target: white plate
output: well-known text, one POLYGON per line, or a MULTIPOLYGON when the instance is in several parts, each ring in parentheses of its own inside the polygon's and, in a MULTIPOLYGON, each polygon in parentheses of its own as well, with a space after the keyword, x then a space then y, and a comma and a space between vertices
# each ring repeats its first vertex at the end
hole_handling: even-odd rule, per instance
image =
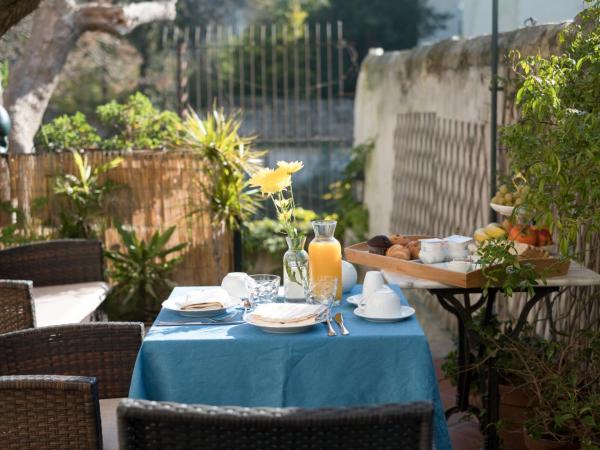
POLYGON ((361 307, 354 309, 354 314, 369 321, 378 323, 382 323, 395 322, 403 320, 414 315, 416 311, 412 308, 404 305, 402 307, 402 311, 396 316, 376 317, 367 315, 361 307))
POLYGON ((252 326, 256 327, 267 333, 278 334, 290 334, 299 333, 307 331, 316 325, 321 323, 325 321, 325 317, 315 320, 314 323, 307 325, 297 326, 293 324, 273 324, 273 326, 269 326, 259 325, 254 323, 246 317, 244 317, 244 321, 248 324, 252 326))
POLYGON ((359 306, 359 305, 362 300, 362 294, 358 294, 350 296, 346 299, 346 302, 350 304, 355 306, 359 306))
POLYGON ((509 217, 512 215, 514 208, 513 206, 501 205, 500 205, 494 203, 490 203, 490 207, 495 211, 502 215, 509 217))
POLYGON ((177 304, 177 300, 181 298, 181 296, 170 298, 162 303, 163 308, 167 309, 176 313, 183 316, 190 317, 198 318, 207 317, 213 317, 225 314, 229 310, 236 307, 240 307, 240 302, 233 298, 231 298, 231 304, 224 308, 219 308, 215 309, 198 311, 194 310, 181 310, 177 304))

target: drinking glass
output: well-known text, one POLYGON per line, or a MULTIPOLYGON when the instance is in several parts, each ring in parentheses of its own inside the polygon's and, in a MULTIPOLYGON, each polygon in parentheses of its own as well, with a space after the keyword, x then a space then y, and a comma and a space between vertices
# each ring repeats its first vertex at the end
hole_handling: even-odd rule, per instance
POLYGON ((274 302, 277 300, 280 283, 280 277, 276 275, 264 274, 258 274, 254 275, 251 275, 247 281, 247 288, 250 305, 253 307, 261 303, 267 303, 274 302))
POLYGON ((331 310, 335 300, 338 287, 338 277, 322 276, 317 279, 311 280, 306 280, 304 287, 305 294, 307 302, 313 304, 318 304, 326 306, 327 310, 327 319, 331 321, 331 310))

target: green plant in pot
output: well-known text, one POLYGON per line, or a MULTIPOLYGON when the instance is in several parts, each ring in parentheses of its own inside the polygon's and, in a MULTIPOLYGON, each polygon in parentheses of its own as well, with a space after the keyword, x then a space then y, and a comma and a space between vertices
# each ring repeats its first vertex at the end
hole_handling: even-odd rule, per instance
POLYGON ((128 230, 119 225, 117 229, 122 241, 123 249, 113 249, 105 252, 110 264, 108 274, 113 284, 106 301, 106 310, 111 320, 141 320, 147 323, 151 322, 159 311, 163 300, 174 284, 168 277, 175 266, 181 262, 181 256, 175 255, 185 248, 187 244, 181 244, 171 247, 166 245, 176 229, 174 225, 163 232, 155 231, 149 240, 140 239, 134 231, 128 230))
MULTIPOLYGON (((252 219, 258 210, 260 197, 257 190, 250 187, 247 177, 261 168, 261 159, 266 152, 253 148, 255 137, 240 135, 241 121, 234 115, 227 115, 220 109, 215 108, 202 119, 192 109, 188 110, 183 125, 183 142, 206 162, 202 177, 196 186, 209 200, 209 208, 190 205, 191 214, 210 212, 212 219, 211 230, 214 242, 220 241, 223 234, 240 231, 241 227, 252 219)), ((222 267, 220 250, 213 245, 214 256, 218 270, 222 267)))
POLYGON ((534 406, 525 425, 526 431, 525 443, 530 450, 547 449, 573 449, 596 450, 600 449, 600 332, 583 330, 565 337, 559 342, 549 343, 543 351, 526 342, 506 340, 503 345, 506 352, 511 352, 520 362, 511 370, 533 394, 534 406))

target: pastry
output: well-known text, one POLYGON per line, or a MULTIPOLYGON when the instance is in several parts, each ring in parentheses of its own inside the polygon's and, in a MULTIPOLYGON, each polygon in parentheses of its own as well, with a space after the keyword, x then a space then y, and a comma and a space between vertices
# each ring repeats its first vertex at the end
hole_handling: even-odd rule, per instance
POLYGON ((397 258, 405 260, 410 260, 411 258, 411 254, 410 250, 406 247, 402 245, 398 244, 394 245, 393 245, 386 251, 386 256, 397 258))
POLYGON ((419 258, 420 246, 420 242, 418 241, 412 241, 406 246, 409 250, 411 255, 411 259, 417 259, 419 258))
POLYGON ((378 235, 367 241, 368 248, 370 253, 378 254, 381 255, 385 255, 388 248, 392 247, 392 244, 388 237, 383 235, 378 235))
POLYGON ((409 244, 410 241, 411 240, 399 234, 394 234, 389 237, 390 241, 395 245, 397 244, 401 245, 406 246, 409 244))

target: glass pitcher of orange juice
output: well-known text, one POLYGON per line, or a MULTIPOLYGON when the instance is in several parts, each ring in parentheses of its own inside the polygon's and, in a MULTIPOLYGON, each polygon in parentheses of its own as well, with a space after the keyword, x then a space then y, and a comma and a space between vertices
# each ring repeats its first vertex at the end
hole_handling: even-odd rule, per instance
POLYGON ((336 221, 313 221, 312 225, 315 233, 315 237, 311 242, 308 247, 310 280, 318 280, 323 277, 336 277, 338 285, 336 297, 336 304, 340 303, 342 296, 342 255, 341 246, 338 240, 334 238, 334 233, 337 223, 336 221))

